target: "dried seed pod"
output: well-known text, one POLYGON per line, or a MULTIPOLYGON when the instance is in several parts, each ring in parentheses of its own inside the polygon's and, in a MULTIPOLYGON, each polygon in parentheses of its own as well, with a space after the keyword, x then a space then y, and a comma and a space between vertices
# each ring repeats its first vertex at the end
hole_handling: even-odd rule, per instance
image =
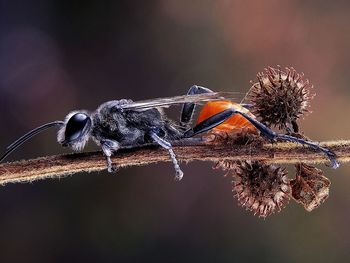
POLYGON ((285 169, 278 166, 269 164, 259 161, 239 161, 235 162, 225 161, 217 163, 216 167, 220 167, 229 172, 226 174, 233 177, 232 185, 234 193, 238 200, 239 204, 260 217, 266 217, 276 211, 280 211, 289 202, 291 189, 287 175, 287 173, 285 169))
POLYGON ((318 207, 329 197, 330 180, 323 175, 323 171, 307 164, 302 163, 297 165, 296 166, 297 170, 296 179, 291 180, 292 193, 292 197, 299 203, 303 205, 305 209, 309 212, 318 207))
POLYGON ((255 115, 260 118, 262 122, 271 127, 272 126, 290 132, 298 132, 298 126, 296 122, 302 115, 308 112, 309 104, 310 100, 315 96, 311 93, 312 85, 310 85, 308 80, 303 80, 303 74, 299 74, 292 68, 286 68, 283 72, 280 67, 276 68, 268 67, 265 71, 257 74, 258 82, 253 85, 247 95, 247 99, 251 102, 253 106, 251 111, 255 115))

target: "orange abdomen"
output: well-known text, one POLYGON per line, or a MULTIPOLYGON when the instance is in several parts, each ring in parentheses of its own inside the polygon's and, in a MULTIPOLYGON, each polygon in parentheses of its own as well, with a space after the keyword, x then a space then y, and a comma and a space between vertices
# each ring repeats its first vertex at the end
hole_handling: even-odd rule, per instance
MULTIPOLYGON (((205 104, 199 114, 198 118, 197 123, 199 123, 212 116, 227 109, 232 108, 253 116, 249 111, 249 110, 243 107, 239 104, 229 101, 213 101, 205 104)), ((212 129, 215 131, 232 132, 239 132, 243 129, 248 132, 256 133, 257 131, 255 127, 247 120, 242 116, 238 114, 234 114, 234 115, 221 124, 212 129)))

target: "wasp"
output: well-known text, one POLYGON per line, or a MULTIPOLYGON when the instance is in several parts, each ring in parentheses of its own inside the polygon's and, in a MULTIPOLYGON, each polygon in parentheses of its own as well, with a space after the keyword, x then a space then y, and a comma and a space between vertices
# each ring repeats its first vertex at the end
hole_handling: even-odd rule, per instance
POLYGON ((250 105, 235 103, 221 92, 216 92, 204 87, 194 85, 188 91, 186 95, 166 98, 161 98, 135 102, 125 99, 108 101, 99 106, 96 111, 90 112, 85 110, 73 111, 68 114, 64 121, 54 121, 35 128, 24 135, 7 147, 5 152, 0 158, 0 162, 18 147, 34 136, 51 127, 58 127, 57 140, 63 147, 69 147, 76 151, 81 151, 91 138, 102 150, 107 162, 107 169, 110 173, 116 170, 110 157, 120 149, 140 147, 146 145, 158 145, 167 150, 174 166, 177 180, 182 180, 183 174, 172 147, 174 143, 198 138, 198 135, 212 130, 226 132, 241 131, 243 127, 246 132, 258 133, 273 142, 277 139, 302 144, 324 153, 330 160, 334 169, 339 166, 334 154, 328 149, 320 146, 314 142, 284 134, 277 133, 258 121, 249 110, 250 105), (172 120, 165 115, 163 108, 181 103, 182 108, 179 121, 172 120), (199 114, 196 124, 191 125, 196 106, 205 103, 199 114))

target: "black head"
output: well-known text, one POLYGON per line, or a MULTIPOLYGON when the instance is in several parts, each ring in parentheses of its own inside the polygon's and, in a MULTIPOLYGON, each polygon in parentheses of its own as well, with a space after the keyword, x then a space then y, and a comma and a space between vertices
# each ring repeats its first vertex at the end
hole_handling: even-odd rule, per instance
POLYGON ((91 126, 92 128, 92 122, 90 117, 88 113, 84 112, 73 112, 66 117, 65 124, 58 132, 58 141, 62 146, 66 147, 70 147, 76 150, 80 150, 84 147, 90 136, 91 126))

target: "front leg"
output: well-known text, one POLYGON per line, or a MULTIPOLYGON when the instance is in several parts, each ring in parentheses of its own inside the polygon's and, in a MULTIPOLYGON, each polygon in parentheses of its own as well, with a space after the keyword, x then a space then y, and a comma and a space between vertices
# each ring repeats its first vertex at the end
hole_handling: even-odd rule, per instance
POLYGON ((120 145, 117 141, 106 139, 105 139, 100 142, 102 147, 102 150, 106 158, 107 164, 107 168, 108 172, 113 173, 111 172, 115 172, 119 169, 116 167, 114 167, 111 158, 112 154, 118 150, 119 148, 120 150, 120 145))

